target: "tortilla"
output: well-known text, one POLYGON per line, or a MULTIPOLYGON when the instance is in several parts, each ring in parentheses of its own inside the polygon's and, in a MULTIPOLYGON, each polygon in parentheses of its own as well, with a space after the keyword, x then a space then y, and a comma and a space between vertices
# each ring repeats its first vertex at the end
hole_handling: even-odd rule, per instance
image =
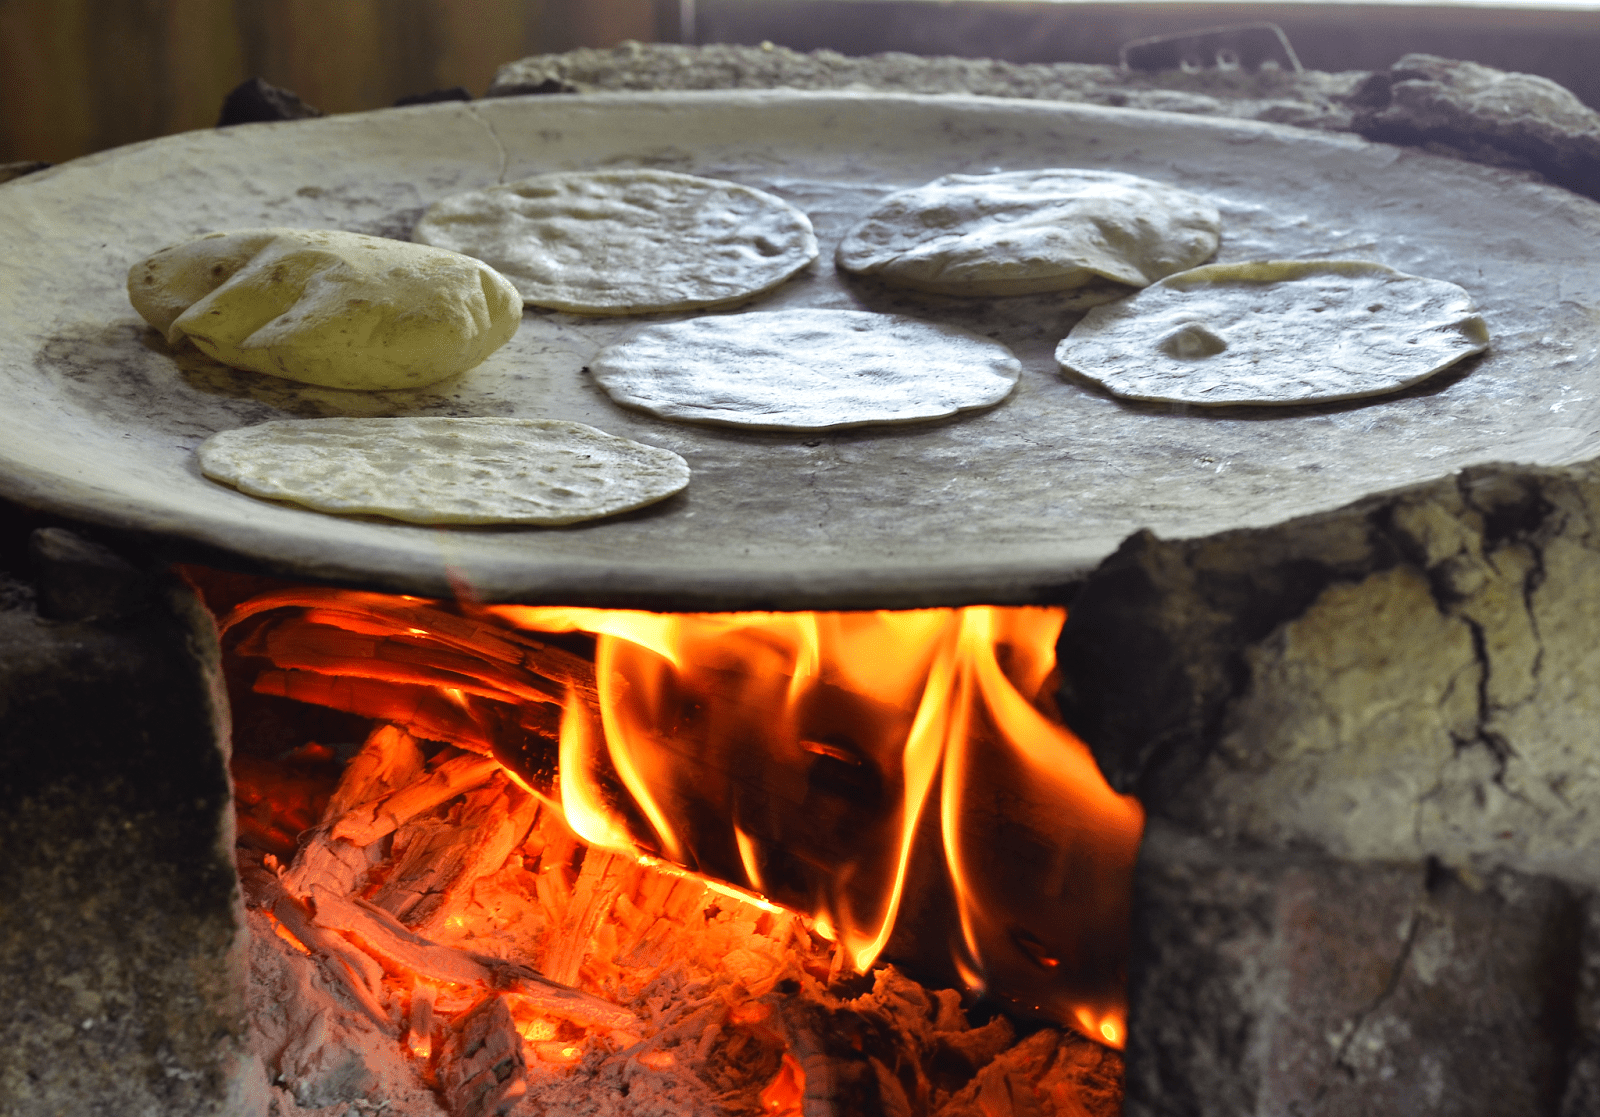
POLYGON ((1129 399, 1202 404, 1284 405, 1349 399, 1389 393, 1422 381, 1490 344, 1487 328, 1464 289, 1452 283, 1404 274, 1381 264, 1351 260, 1273 261, 1210 265, 1168 277, 1128 299, 1091 310, 1056 348, 1060 365, 1129 399))
POLYGON ((186 338, 208 356, 230 366, 325 387, 366 390, 422 387, 475 367, 513 336, 521 322, 521 301, 509 282, 482 263, 459 254, 406 242, 339 231, 266 228, 214 233, 164 249, 133 266, 128 273, 128 297, 137 311, 175 347, 186 338))
POLYGON ((528 304, 587 314, 630 314, 709 307, 745 299, 782 283, 817 256, 817 243, 808 216, 779 197, 736 183, 656 170, 609 170, 547 174, 446 198, 431 207, 413 231, 414 240, 481 258, 509 277, 528 304))
POLYGON ((1006 346, 960 329, 904 317, 858 311, 799 309, 787 311, 706 317, 645 328, 602 351, 589 367, 594 378, 616 402, 668 419, 760 429, 809 430, 924 421, 997 404, 1013 390, 1021 365, 1006 346))
POLYGON ((1201 264, 1218 249, 1221 221, 1217 208, 1197 195, 1161 183, 1118 172, 1065 169, 1044 169, 980 175, 953 174, 887 197, 843 238, 835 257, 841 269, 917 290, 957 296, 1003 296, 1070 290, 1104 279, 1141 288, 1164 276, 1201 264))
POLYGON ((274 421, 213 435, 197 449, 202 472, 253 496, 289 501, 328 513, 377 515, 421 524, 492 524, 559 525, 604 517, 646 506, 685 489, 690 475, 686 461, 672 452, 611 435, 582 424, 558 420, 423 417, 419 418, 334 418, 274 421))

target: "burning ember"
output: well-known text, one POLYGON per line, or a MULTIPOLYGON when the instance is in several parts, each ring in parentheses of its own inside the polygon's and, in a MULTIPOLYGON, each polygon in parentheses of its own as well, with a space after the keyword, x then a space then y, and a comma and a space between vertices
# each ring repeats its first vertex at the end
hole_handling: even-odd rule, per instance
POLYGON ((1051 717, 1055 644, 1063 609, 977 607, 892 613, 667 615, 625 611, 457 604, 350 591, 300 588, 258 594, 223 619, 235 691, 294 699, 377 722, 360 749, 303 743, 270 765, 241 752, 236 765, 242 843, 257 850, 245 882, 281 971, 317 958, 372 1028, 388 1034, 452 1114, 561 1111, 545 1080, 625 1059, 642 1074, 723 1081, 721 1096, 683 1099, 686 1111, 813 1114, 817 1097, 839 1097, 838 1057, 879 1067, 873 1088, 884 1112, 947 1113, 965 1091, 973 1113, 1087 1113, 1114 1096, 1115 1056, 1048 1028, 1018 1045, 1004 1017, 970 1029, 952 994, 930 994, 879 961, 893 956, 927 976, 956 978, 973 995, 1121 1048, 1128 885, 1143 819, 1136 804, 1109 791, 1083 745, 1051 717), (706 1019, 703 989, 676 1018, 647 991, 691 974, 724 982, 706 1019), (934 1055, 952 1045, 965 1052, 954 1080, 934 1055), (1033 1100, 994 1101, 1021 1089, 1033 1100))

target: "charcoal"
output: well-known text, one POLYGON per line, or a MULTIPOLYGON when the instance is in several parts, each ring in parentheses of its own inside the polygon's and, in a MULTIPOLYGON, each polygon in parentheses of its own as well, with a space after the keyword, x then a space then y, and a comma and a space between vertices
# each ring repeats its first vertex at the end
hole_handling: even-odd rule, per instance
POLYGON ((1446 59, 1424 54, 1408 54, 1386 71, 1375 71, 1353 91, 1348 101, 1354 108, 1353 129, 1370 139, 1414 145, 1444 145, 1478 161, 1520 165, 1540 171, 1550 180, 1589 197, 1600 197, 1600 115, 1559 84, 1537 75, 1500 71, 1472 62, 1446 59))
POLYGON ((53 165, 49 162, 31 160, 0 163, 0 184, 47 169, 53 165))
POLYGON ((30 548, 38 581, 40 614, 54 620, 83 621, 123 619, 139 613, 151 604, 154 578, 113 551, 61 527, 38 528, 30 537, 30 548))
POLYGON ((256 76, 243 82, 226 94, 216 127, 224 127, 247 123, 287 121, 325 116, 324 112, 306 103, 294 92, 273 85, 256 76))
POLYGON ((394 103, 394 107, 447 102, 472 101, 472 94, 464 87, 458 85, 400 97, 394 103))
POLYGON ((441 1055, 439 1079, 453 1117, 497 1117, 506 1113, 527 1090, 527 1066, 522 1047, 522 1041, 504 1001, 493 997, 462 1018, 441 1055))

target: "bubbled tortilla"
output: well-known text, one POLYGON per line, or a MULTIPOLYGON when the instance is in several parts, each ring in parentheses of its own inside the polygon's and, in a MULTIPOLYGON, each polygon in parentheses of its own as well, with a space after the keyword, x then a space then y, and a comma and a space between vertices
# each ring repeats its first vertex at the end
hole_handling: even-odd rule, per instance
POLYGON ((1367 261, 1271 261, 1210 265, 1168 277, 1129 298, 1091 310, 1058 346, 1055 355, 1062 367, 1098 383, 1116 395, 1133 399, 1207 405, 1282 405, 1350 399, 1392 392, 1419 382, 1489 345, 1488 329, 1463 288, 1449 282, 1410 275, 1367 261))
POLYGON ((544 174, 506 185, 449 196, 431 207, 413 232, 417 241, 477 256, 510 278, 528 304, 586 314, 629 314, 708 307, 747 298, 780 284, 818 255, 810 218, 780 197, 736 183, 656 170, 609 170, 544 174))
POLYGON ((673 452, 620 438, 579 423, 555 420, 423 417, 419 418, 335 418, 275 421, 214 434, 197 451, 203 473, 253 496, 294 502, 322 512, 375 515, 422 524, 491 524, 560 525, 604 517, 646 506, 686 488, 690 474, 686 462, 673 452))
POLYGON ((346 232, 267 228, 214 233, 164 249, 133 266, 128 275, 128 295, 135 309, 175 347, 186 338, 207 355, 230 366, 324 387, 365 390, 417 388, 474 368, 513 336, 521 321, 521 299, 510 283, 483 263, 460 254, 401 241, 346 232))
POLYGON ((1045 169, 978 175, 954 174, 888 196, 845 236, 836 254, 839 268, 914 289, 957 296, 1004 296, 1067 290, 1106 280, 1141 288, 1166 275, 1201 264, 1218 249, 1221 222, 1217 207, 1195 194, 1125 173, 1070 169, 1045 169))
POLYGON ((595 379, 615 401, 669 419, 730 426, 785 430, 809 430, 930 420, 997 404, 1013 390, 1021 365, 1005 345, 957 328, 904 317, 859 311, 799 309, 787 311, 714 316, 645 328, 600 352, 589 368, 595 379))

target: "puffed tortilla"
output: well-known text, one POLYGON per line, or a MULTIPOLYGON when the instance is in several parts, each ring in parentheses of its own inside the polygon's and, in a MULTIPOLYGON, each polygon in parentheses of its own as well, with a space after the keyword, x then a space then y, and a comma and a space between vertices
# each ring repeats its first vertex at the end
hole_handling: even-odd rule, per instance
POLYGON ((274 421, 212 435, 197 449, 202 472, 253 496, 293 502, 325 513, 377 515, 420 524, 513 524, 553 526, 600 518, 650 505, 686 488, 691 473, 678 454, 621 438, 575 422, 530 419, 421 417, 417 418, 334 418, 274 421))
POLYGON ((1070 290, 1104 279, 1141 288, 1163 276, 1201 264, 1218 249, 1222 221, 1216 207, 1196 194, 1126 173, 1071 169, 1044 169, 979 175, 951 174, 916 188, 889 195, 847 234, 837 250, 836 263, 844 270, 922 291, 959 296, 1004 296, 1070 290))
POLYGON ((460 254, 413 243, 341 231, 263 228, 212 233, 162 250, 132 266, 127 277, 128 296, 135 309, 175 347, 187 339, 208 356, 230 366, 324 387, 361 390, 401 389, 425 386, 475 367, 513 336, 521 323, 522 303, 511 283, 481 262, 460 254))
POLYGON ((1063 367, 1130 399, 1206 405, 1283 405, 1351 399, 1393 392, 1419 382, 1490 345, 1488 331, 1465 289, 1453 283, 1410 275, 1367 261, 1323 260, 1319 261, 1264 261, 1206 266, 1168 277, 1126 300, 1092 309, 1057 347, 1056 358, 1063 367))
POLYGON ((671 420, 774 430, 813 430, 932 420, 998 404, 1014 389, 1021 364, 1005 345, 958 328, 905 317, 860 311, 799 309, 786 311, 705 317, 646 328, 601 351, 589 367, 594 378, 616 402, 671 420))
POLYGON ((630 314, 709 307, 742 300, 777 286, 816 257, 818 249, 811 222, 803 212, 775 195, 736 183, 667 171, 619 170, 543 174, 505 185, 450 196, 432 205, 414 230, 415 240, 483 259, 511 279, 527 304, 586 314, 630 314))

